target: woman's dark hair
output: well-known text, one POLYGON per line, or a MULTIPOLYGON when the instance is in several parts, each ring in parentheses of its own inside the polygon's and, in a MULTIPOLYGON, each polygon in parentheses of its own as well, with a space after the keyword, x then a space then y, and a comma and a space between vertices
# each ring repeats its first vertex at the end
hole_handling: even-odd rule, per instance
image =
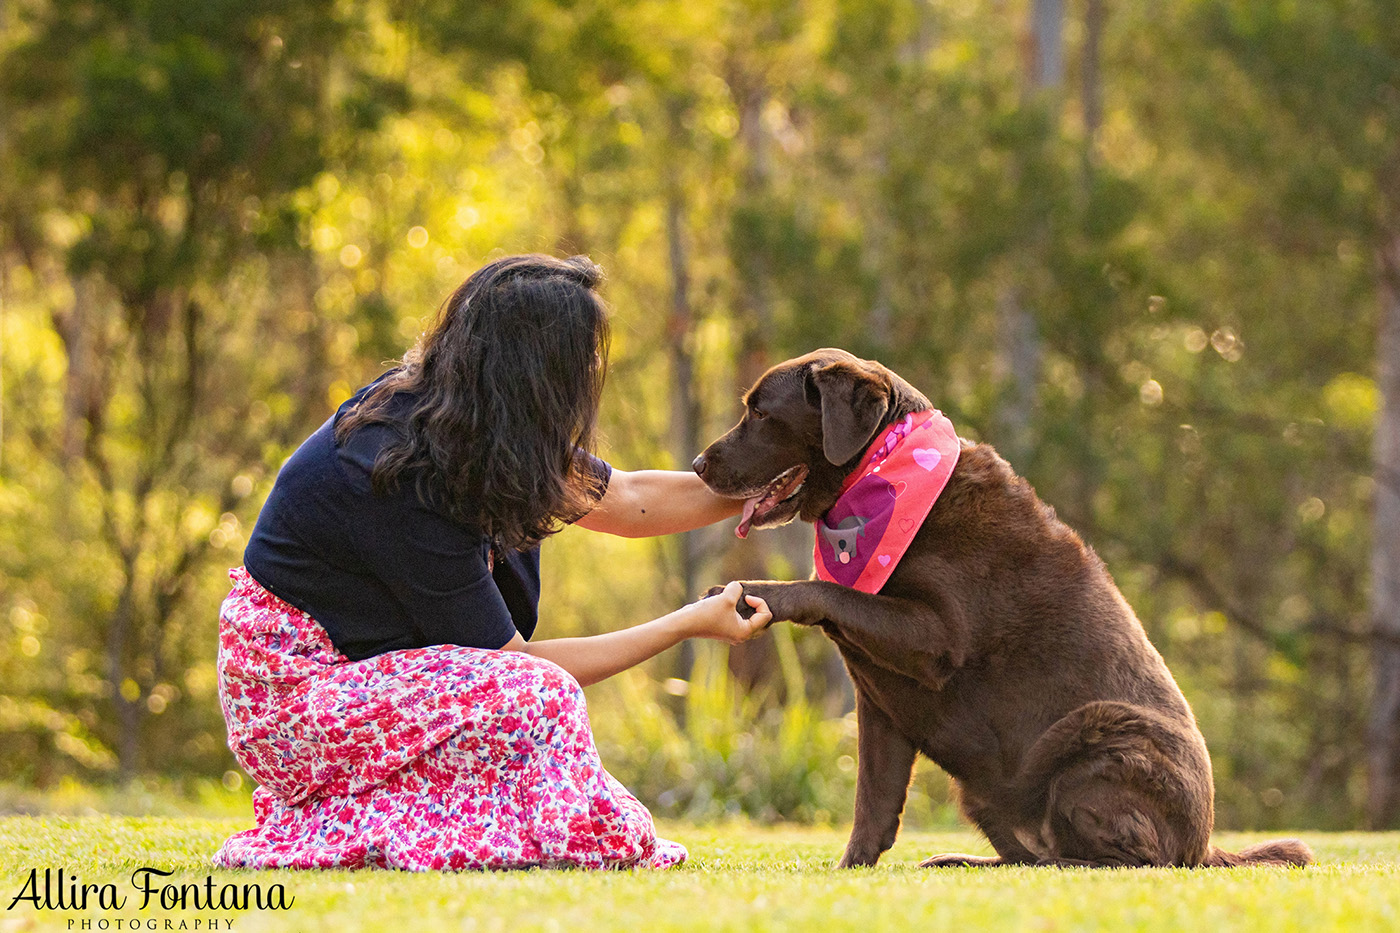
POLYGON ((501 258, 474 272, 443 305, 434 324, 405 356, 402 369, 383 380, 337 423, 336 436, 342 442, 359 426, 394 423, 403 439, 382 449, 370 476, 376 493, 395 489, 405 475, 415 475, 418 497, 460 523, 477 526, 502 548, 528 549, 597 503, 599 482, 582 453, 592 451, 596 416, 604 379, 609 331, 605 307, 595 290, 601 279, 600 269, 584 256, 561 259, 536 254, 501 258), (414 399, 405 416, 388 403, 401 392, 414 399))

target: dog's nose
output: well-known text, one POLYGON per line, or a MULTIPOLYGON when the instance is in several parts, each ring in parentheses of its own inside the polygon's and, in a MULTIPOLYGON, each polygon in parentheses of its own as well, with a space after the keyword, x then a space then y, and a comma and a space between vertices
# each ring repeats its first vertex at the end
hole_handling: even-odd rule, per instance
POLYGON ((708 465, 708 461, 703 453, 696 457, 692 463, 692 468, 698 476, 703 477, 708 465))

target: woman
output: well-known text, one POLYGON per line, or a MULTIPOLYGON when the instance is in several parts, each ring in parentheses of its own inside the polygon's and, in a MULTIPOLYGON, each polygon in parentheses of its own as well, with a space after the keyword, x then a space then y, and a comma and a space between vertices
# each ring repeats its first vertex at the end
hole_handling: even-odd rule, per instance
POLYGON ((691 472, 618 472, 589 454, 603 377, 608 327, 592 262, 533 255, 503 258, 477 271, 447 300, 436 324, 398 366, 353 396, 286 461, 261 512, 220 617, 220 694, 235 757, 260 784, 253 795, 258 827, 228 839, 214 859, 222 867, 396 867, 405 869, 670 866, 687 857, 683 846, 656 838, 650 814, 598 763, 581 688, 641 662, 691 636, 741 642, 757 633, 772 618, 760 599, 750 620, 737 615, 738 585, 645 624, 596 636, 533 641, 539 593, 539 543, 569 520, 596 531, 629 536, 672 534, 735 515, 741 503, 717 498, 691 472))

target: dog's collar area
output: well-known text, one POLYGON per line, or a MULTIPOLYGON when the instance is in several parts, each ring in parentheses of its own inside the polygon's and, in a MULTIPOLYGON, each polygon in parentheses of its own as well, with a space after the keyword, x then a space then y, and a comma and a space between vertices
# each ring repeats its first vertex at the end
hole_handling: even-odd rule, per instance
POLYGON ((878 592, 896 568, 951 475, 962 446, 950 421, 940 412, 931 409, 908 414, 881 431, 866 449, 857 466, 844 480, 836 502, 815 524, 814 562, 819 578, 869 592, 878 592))
POLYGON ((867 447, 856 468, 849 473, 844 480, 839 495, 844 495, 865 473, 883 462, 913 429, 915 424, 921 426, 934 415, 942 416, 935 410, 923 410, 910 413, 883 429, 867 447))

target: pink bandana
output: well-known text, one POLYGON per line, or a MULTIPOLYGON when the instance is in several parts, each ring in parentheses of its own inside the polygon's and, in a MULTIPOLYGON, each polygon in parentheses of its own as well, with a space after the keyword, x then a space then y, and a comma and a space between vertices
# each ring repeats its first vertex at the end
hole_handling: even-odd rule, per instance
POLYGON ((948 481, 960 454, 960 442, 950 421, 939 411, 932 410, 909 414, 877 435, 858 468, 847 477, 837 502, 815 524, 814 561, 818 578, 876 594, 889 578, 948 481))

